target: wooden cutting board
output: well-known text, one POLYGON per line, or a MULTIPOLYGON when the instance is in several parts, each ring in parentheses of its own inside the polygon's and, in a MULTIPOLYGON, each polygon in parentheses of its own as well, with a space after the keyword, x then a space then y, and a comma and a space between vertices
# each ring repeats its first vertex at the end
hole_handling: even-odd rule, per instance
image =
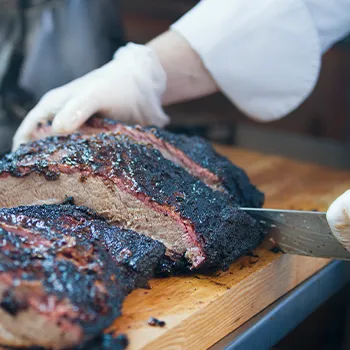
MULTIPOLYGON (((210 276, 196 274, 184 277, 151 280, 150 290, 136 290, 126 300, 123 310, 123 316, 114 323, 112 329, 126 334, 130 341, 129 349, 197 349, 206 349, 237 328, 245 322, 329 263, 327 260, 276 254, 258 247, 254 257, 244 257, 232 265, 229 271, 210 276), (165 327, 151 327, 147 322, 151 316, 166 322, 165 327)), ((216 147, 220 152, 232 161, 246 170, 252 180, 266 195, 266 207, 277 208, 313 210, 326 210, 333 200, 350 187, 350 172, 332 170, 314 165, 306 164, 274 156, 270 156, 227 147, 216 147)))

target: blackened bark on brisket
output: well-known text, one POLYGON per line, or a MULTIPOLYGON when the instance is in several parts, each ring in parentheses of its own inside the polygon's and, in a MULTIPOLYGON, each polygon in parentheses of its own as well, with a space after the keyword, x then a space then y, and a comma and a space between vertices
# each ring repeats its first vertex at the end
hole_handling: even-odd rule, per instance
POLYGON ((117 336, 115 336, 112 334, 101 334, 101 335, 85 343, 80 346, 74 348, 74 350, 123 350, 127 348, 128 344, 128 340, 126 336, 122 334, 117 336))
MULTIPOLYGON (((27 334, 25 341, 32 341, 31 346, 53 347, 58 348, 76 345, 92 339, 98 335, 120 315, 123 300, 136 286, 144 284, 150 277, 165 249, 163 245, 149 238, 133 232, 110 226, 89 209, 70 205, 47 205, 0 209, 0 283, 2 292, 0 304, 0 310, 12 317, 17 317, 31 311, 31 315, 42 316, 51 324, 66 333, 72 332, 72 336, 62 344, 55 338, 55 344, 43 343, 43 330, 38 328, 36 334, 27 334)), ((17 330, 22 328, 19 320, 15 329, 10 329, 15 337, 17 330)), ((2 326, 7 327, 6 321, 1 319, 2 326)), ((27 320, 35 324, 36 320, 27 320)))
POLYGON ((166 149, 168 144, 181 151, 194 162, 218 177, 219 182, 224 188, 232 200, 241 206, 252 207, 261 207, 264 202, 264 194, 251 184, 249 179, 245 172, 240 168, 234 165, 226 158, 218 154, 209 142, 198 136, 189 136, 181 134, 175 134, 154 126, 143 127, 139 126, 125 126, 113 120, 105 118, 94 117, 89 119, 82 129, 82 132, 87 132, 92 133, 94 129, 111 131, 116 130, 119 132, 124 133, 128 130, 132 129, 135 136, 138 132, 142 134, 151 134, 157 139, 164 142, 166 149))
MULTIPOLYGON (((109 333, 105 334, 103 333, 94 338, 83 343, 71 349, 64 349, 67 350, 123 350, 127 348, 129 343, 128 338, 123 334, 115 336, 109 333)), ((31 350, 48 350, 44 348, 36 346, 31 346, 24 349, 31 350)), ((18 347, 4 346, 0 350, 18 350, 18 347)))
POLYGON ((69 237, 73 235, 79 235, 78 238, 83 238, 92 242, 96 242, 106 250, 118 267, 126 268, 130 272, 128 275, 128 282, 132 276, 133 284, 128 283, 127 290, 135 289, 135 287, 144 287, 144 281, 149 280, 158 261, 165 254, 165 249, 164 245, 146 236, 141 235, 130 230, 126 230, 116 226, 110 225, 94 211, 89 208, 67 204, 61 205, 23 206, 15 208, 6 208, 0 209, 0 223, 6 223, 20 226, 20 227, 53 236, 53 240, 56 240, 55 234, 59 234, 69 237))
MULTIPOLYGON (((6 176, 21 177, 34 173, 44 176, 48 180, 57 180, 61 174, 80 173, 82 182, 87 177, 100 177, 108 184, 113 184, 132 195, 145 205, 154 208, 165 216, 173 217, 175 221, 181 224, 192 243, 196 248, 195 252, 190 252, 193 256, 189 258, 194 267, 207 267, 211 266, 227 268, 230 263, 246 252, 254 248, 262 241, 264 234, 260 226, 254 219, 243 212, 234 208, 229 198, 221 192, 212 190, 182 168, 165 159, 159 151, 150 146, 133 142, 125 135, 106 133, 93 136, 74 135, 57 137, 51 137, 22 146, 19 150, 4 157, 0 164, 1 187, 0 191, 3 196, 11 195, 6 193, 6 176)), ((171 246, 166 247, 171 250, 171 246)), ((118 223, 123 225, 127 223, 118 223)))
POLYGON ((145 127, 145 130, 153 134, 158 138, 165 141, 180 150, 195 162, 204 168, 209 170, 218 177, 232 200, 240 206, 255 207, 261 207, 264 202, 264 195, 255 186, 251 184, 249 179, 245 172, 240 168, 234 165, 226 158, 220 155, 213 149, 212 145, 202 138, 197 136, 178 135, 156 127, 145 127))
MULTIPOLYGON (((241 206, 250 207, 261 207, 264 202, 264 194, 251 184, 247 174, 240 168, 234 165, 226 158, 218 154, 214 149, 209 142, 198 136, 191 137, 181 134, 175 134, 153 126, 148 127, 134 126, 123 124, 107 118, 92 117, 80 128, 79 132, 83 134, 94 134, 102 132, 109 131, 127 135, 137 142, 142 142, 157 149, 162 153, 164 157, 169 158, 175 163, 183 167, 194 176, 200 179, 210 187, 228 194, 231 200, 241 206)), ((50 136, 50 125, 42 125, 38 128, 39 136, 50 136)))

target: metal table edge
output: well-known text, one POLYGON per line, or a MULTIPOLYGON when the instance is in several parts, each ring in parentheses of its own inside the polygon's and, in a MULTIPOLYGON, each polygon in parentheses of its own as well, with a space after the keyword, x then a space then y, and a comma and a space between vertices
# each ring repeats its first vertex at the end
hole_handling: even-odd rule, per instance
POLYGON ((265 309, 249 321, 214 345, 209 350, 269 350, 295 328, 321 305, 336 293, 350 281, 350 263, 342 261, 333 261, 317 273, 295 288, 287 294, 265 309))

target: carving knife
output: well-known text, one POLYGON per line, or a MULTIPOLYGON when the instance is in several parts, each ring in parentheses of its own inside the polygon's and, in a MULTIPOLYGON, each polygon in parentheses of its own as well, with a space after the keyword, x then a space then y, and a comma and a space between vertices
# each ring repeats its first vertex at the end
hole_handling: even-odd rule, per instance
POLYGON ((262 226, 267 229, 267 238, 264 243, 265 246, 276 247, 280 249, 283 253, 341 260, 350 260, 350 254, 338 241, 332 234, 326 218, 326 212, 287 210, 266 209, 256 208, 239 208, 246 212, 260 222, 262 226))

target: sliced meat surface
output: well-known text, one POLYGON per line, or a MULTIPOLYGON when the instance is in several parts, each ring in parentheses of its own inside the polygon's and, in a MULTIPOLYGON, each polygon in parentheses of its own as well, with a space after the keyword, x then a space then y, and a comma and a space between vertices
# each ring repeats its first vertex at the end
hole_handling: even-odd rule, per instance
POLYGON ((73 196, 77 205, 84 205, 93 209, 113 223, 125 228, 133 230, 162 242, 167 247, 167 255, 174 261, 187 261, 190 268, 211 267, 227 268, 230 263, 259 244, 264 236, 261 226, 251 217, 234 207, 228 196, 207 186, 201 181, 163 156, 157 149, 130 139, 126 134, 108 133, 86 136, 78 134, 58 137, 51 137, 22 146, 19 150, 4 157, 0 163, 0 206, 11 207, 23 204, 61 203, 66 196, 73 196))
MULTIPOLYGON (((107 131, 110 131, 126 135, 132 140, 146 144, 160 151, 165 158, 182 167, 192 175, 198 178, 211 188, 220 191, 229 195, 232 200, 241 206, 250 207, 262 207, 264 200, 264 195, 255 186, 251 184, 247 175, 242 169, 234 165, 226 158, 218 154, 214 149, 209 142, 200 137, 190 137, 185 135, 172 133, 156 127, 129 126, 110 119, 97 117, 91 117, 81 128, 79 132, 85 134, 95 134, 107 131)), ((49 136, 51 127, 50 123, 44 125, 40 123, 33 137, 37 139, 49 136)))
POLYGON ((0 210, 0 344, 13 347, 38 347, 54 349, 67 349, 93 340, 120 315, 123 299, 138 285, 146 282, 165 250, 163 245, 144 236, 109 225, 90 210, 68 205, 31 206, 0 210))

